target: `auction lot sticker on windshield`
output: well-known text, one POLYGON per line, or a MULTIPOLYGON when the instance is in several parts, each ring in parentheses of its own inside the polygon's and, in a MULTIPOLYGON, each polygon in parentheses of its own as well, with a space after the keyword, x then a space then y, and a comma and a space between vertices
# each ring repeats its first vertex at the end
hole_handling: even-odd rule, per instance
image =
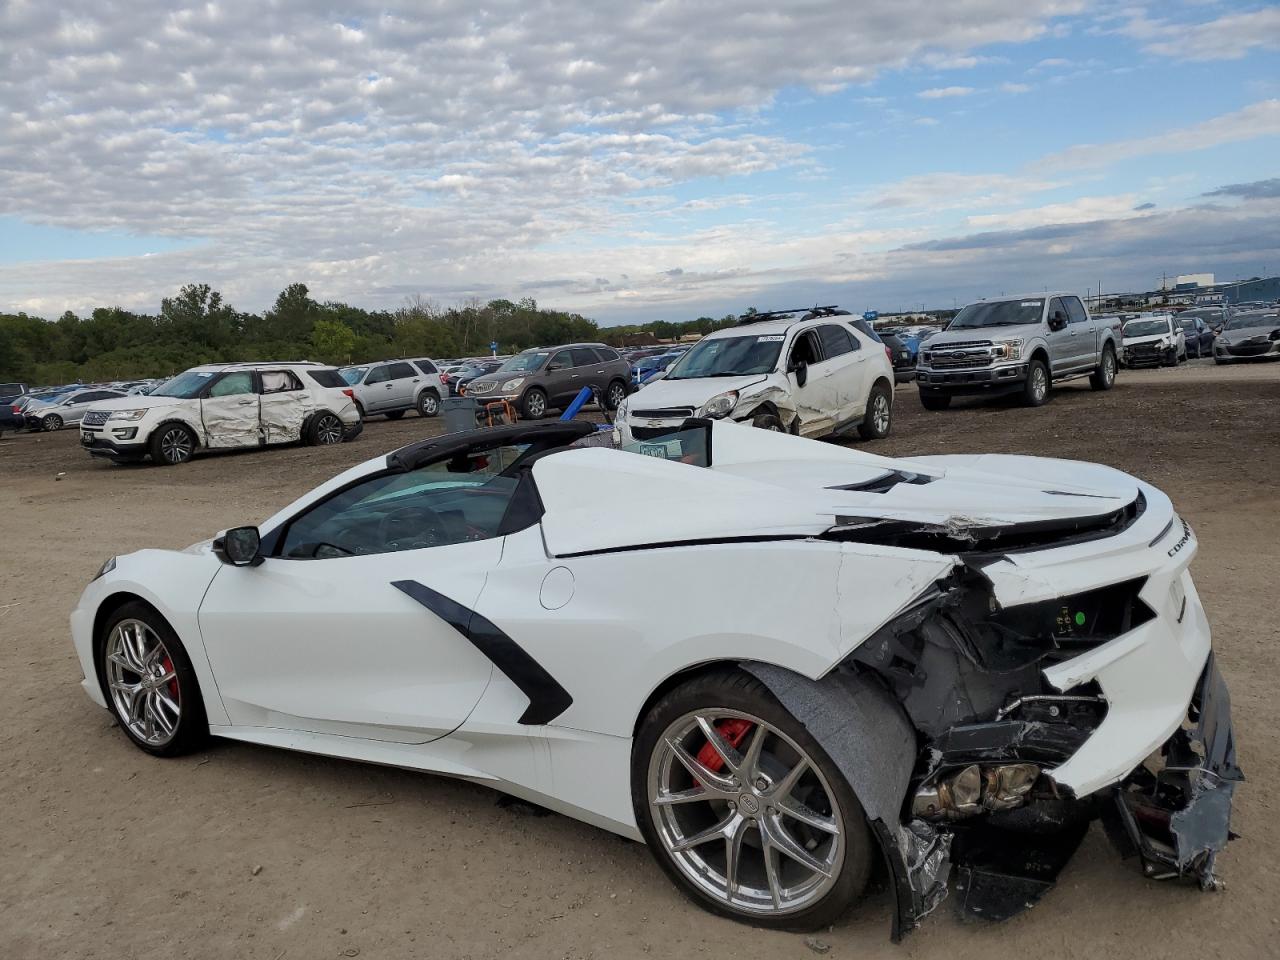
POLYGON ((781 342, 785 339, 785 335, 762 335, 757 338, 757 342, 763 343, 772 342, 781 342))

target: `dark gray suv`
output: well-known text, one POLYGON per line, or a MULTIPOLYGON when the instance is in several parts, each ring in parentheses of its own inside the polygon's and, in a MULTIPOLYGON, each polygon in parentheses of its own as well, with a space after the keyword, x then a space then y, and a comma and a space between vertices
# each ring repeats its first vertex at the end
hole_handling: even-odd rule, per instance
POLYGON ((482 403, 493 400, 506 400, 513 404, 523 419, 540 419, 550 408, 565 408, 585 385, 596 387, 609 410, 615 409, 627 395, 631 366, 612 348, 600 343, 581 343, 526 350, 507 360, 497 371, 472 380, 467 386, 467 395, 482 403))

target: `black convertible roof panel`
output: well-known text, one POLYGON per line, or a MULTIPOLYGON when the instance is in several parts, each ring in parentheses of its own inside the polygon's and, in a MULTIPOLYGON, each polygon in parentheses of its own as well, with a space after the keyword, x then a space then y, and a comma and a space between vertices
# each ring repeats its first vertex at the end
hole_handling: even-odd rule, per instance
POLYGON ((408 471, 429 462, 450 456, 455 453, 521 443, 536 443, 546 446, 567 445, 596 431, 597 424, 582 420, 558 421, 520 423, 451 433, 421 441, 398 449, 387 456, 387 467, 392 470, 408 471))

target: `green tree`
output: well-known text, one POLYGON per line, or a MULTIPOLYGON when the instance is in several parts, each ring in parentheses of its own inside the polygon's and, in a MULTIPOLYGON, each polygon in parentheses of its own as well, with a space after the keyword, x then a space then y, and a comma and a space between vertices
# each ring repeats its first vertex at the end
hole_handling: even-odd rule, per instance
POLYGON ((315 322, 311 336, 311 343, 317 356, 326 362, 341 364, 350 362, 357 338, 352 329, 338 320, 320 319, 315 322))

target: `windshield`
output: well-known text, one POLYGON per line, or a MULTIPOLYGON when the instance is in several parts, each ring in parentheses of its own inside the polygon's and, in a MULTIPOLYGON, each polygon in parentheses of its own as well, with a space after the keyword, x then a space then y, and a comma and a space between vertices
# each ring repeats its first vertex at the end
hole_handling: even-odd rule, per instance
POLYGON ((963 308, 950 324, 948 329, 955 329, 1032 324, 1038 324, 1041 318, 1044 299, 1033 299, 974 303, 963 308))
POLYGON ((1134 320, 1124 325, 1123 332, 1125 337, 1139 337, 1165 334, 1169 332, 1169 326, 1167 321, 1163 319, 1153 320, 1134 320))
POLYGON ((1275 326, 1280 325, 1280 315, 1274 314, 1246 313, 1234 317, 1226 324, 1225 329, 1236 330, 1257 327, 1275 326))
POLYGON ((498 372, 527 372, 539 369, 549 355, 549 351, 538 351, 540 352, 523 353, 516 355, 503 363, 498 372))
POLYGON ((215 375, 214 371, 201 371, 189 370, 163 383, 151 392, 150 396, 163 396, 179 398, 194 398, 215 375))
POLYGON ((1195 318, 1180 318, 1179 323, 1184 330, 1192 330, 1195 326, 1195 318))
POLYGON ((676 380, 771 373, 776 367, 785 334, 773 334, 707 339, 695 345, 674 364, 665 379, 676 380))
POLYGON ((360 383, 369 370, 369 366, 352 366, 340 368, 338 371, 344 382, 349 386, 353 386, 360 383))

